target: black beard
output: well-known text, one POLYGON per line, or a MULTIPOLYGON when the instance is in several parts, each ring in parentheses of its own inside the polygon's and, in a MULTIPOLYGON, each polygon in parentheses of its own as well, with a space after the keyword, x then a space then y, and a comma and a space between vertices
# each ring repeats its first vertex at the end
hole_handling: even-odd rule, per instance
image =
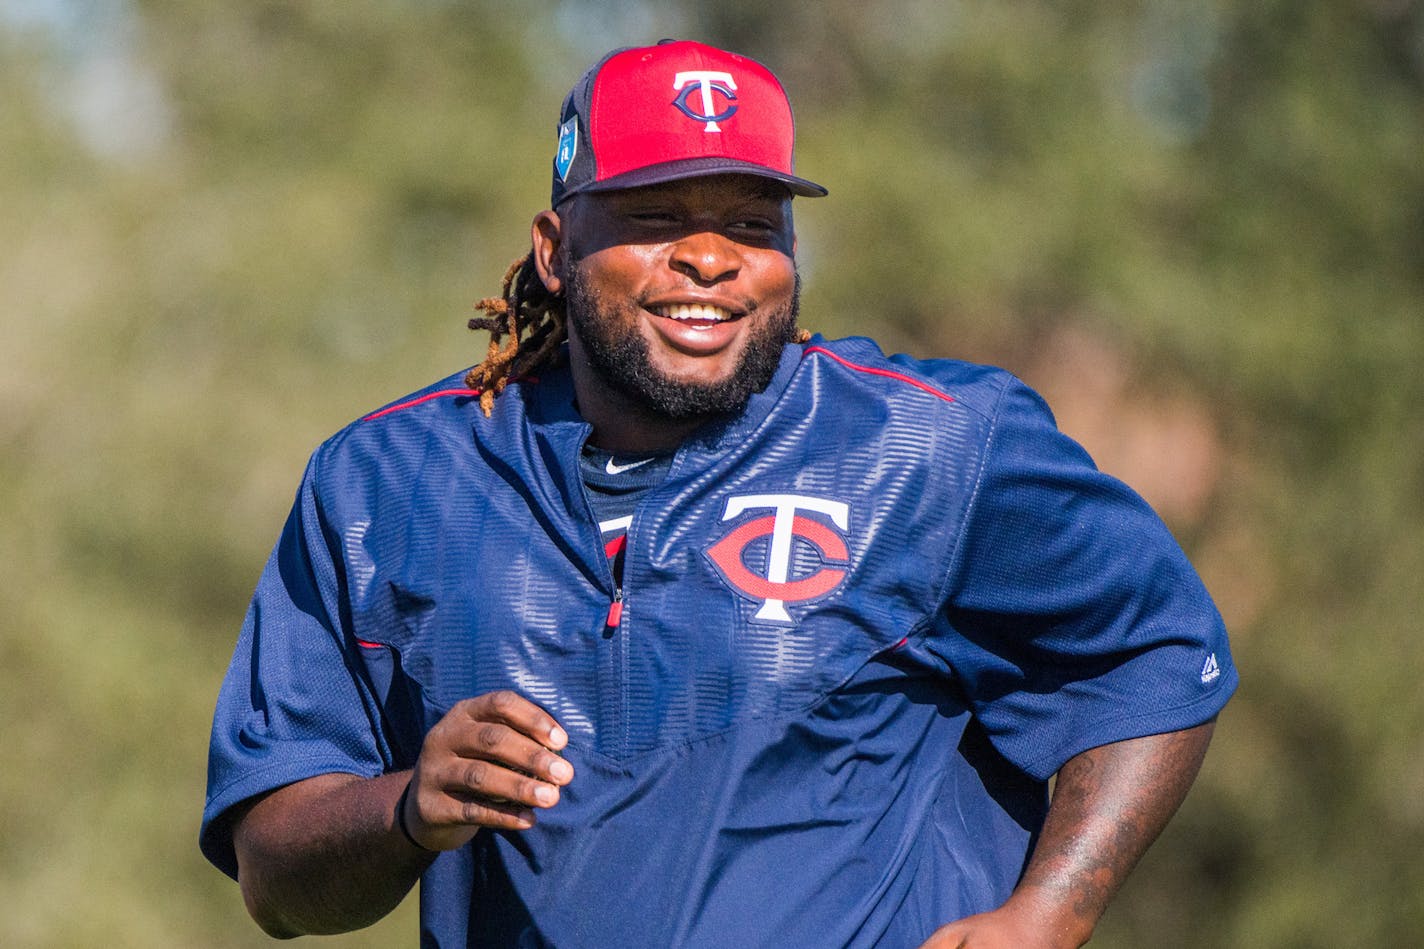
POLYGON ((611 316, 615 306, 636 307, 631 301, 611 306, 586 287, 580 265, 572 266, 565 284, 567 316, 599 381, 624 396, 647 414, 680 422, 740 412, 753 394, 763 391, 769 385, 779 365, 784 345, 796 340, 799 309, 800 278, 797 274, 790 305, 770 312, 748 342, 733 373, 720 381, 704 384, 678 381, 657 370, 651 363, 647 343, 639 333, 622 328, 627 324, 611 316))

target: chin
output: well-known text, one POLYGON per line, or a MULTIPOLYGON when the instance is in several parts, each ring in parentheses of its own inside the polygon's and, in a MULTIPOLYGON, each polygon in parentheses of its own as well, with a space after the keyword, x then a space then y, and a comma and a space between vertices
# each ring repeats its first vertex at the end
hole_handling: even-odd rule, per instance
POLYGON ((639 326, 632 305, 612 306, 586 291, 576 267, 567 285, 570 340, 576 344, 601 383, 621 395, 630 405, 651 415, 681 422, 740 412, 752 395, 767 388, 778 366, 784 345, 796 339, 797 299, 795 293, 787 305, 772 308, 757 318, 738 323, 735 335, 719 347, 710 339, 707 353, 688 353, 675 348, 653 327, 639 326))

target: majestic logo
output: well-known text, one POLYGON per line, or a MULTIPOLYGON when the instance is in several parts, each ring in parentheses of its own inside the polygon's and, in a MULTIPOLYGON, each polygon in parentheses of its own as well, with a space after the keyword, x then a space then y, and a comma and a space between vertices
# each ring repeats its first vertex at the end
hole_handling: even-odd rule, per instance
POLYGON ((721 132, 718 121, 727 121, 737 110, 736 84, 731 74, 717 71, 688 71, 675 73, 674 90, 681 92, 672 104, 692 120, 706 122, 705 132, 721 132), (700 92, 698 104, 702 111, 697 111, 688 103, 694 92, 700 92), (718 111, 717 93, 726 100, 725 107, 718 111))
POLYGON ((1215 653, 1213 651, 1206 659, 1200 674, 1200 679, 1203 685, 1209 684, 1215 681, 1221 674, 1221 670, 1215 653))
POLYGON ((731 521, 750 511, 771 510, 770 514, 742 521, 705 551, 723 578, 737 593, 762 604, 755 614, 755 619, 786 625, 794 623, 785 605, 817 599, 834 591, 847 577, 850 557, 844 534, 849 531, 849 508, 845 503, 798 495, 769 494, 729 497, 722 520, 731 521), (811 514, 825 517, 830 523, 814 518, 811 514), (755 564, 748 563, 755 553, 755 564))
POLYGON ((561 181, 566 179, 577 152, 578 139, 577 116, 571 118, 560 126, 558 145, 555 162, 555 166, 561 181))

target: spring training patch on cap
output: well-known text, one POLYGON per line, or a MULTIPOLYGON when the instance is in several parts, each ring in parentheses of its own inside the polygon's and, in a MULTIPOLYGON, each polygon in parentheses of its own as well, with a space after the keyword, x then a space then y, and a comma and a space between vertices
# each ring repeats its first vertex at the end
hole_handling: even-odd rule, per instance
POLYGON ((566 179, 577 153, 578 143, 578 120, 576 116, 571 118, 560 126, 558 145, 555 162, 555 166, 561 181, 566 179))

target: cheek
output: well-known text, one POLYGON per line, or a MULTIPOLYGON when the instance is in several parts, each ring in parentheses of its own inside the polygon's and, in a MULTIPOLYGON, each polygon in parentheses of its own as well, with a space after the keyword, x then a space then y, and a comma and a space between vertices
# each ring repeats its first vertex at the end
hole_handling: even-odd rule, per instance
POLYGON ((658 261, 654 250, 642 247, 619 246, 591 254, 581 260, 581 270, 589 286, 602 296, 609 298, 616 294, 625 300, 637 294, 646 282, 648 274, 655 271, 658 261))
POLYGON ((779 303, 789 300, 795 292, 796 280, 796 272, 794 264, 790 258, 777 255, 777 259, 765 261, 757 273, 757 280, 761 295, 769 302, 774 300, 779 303))

